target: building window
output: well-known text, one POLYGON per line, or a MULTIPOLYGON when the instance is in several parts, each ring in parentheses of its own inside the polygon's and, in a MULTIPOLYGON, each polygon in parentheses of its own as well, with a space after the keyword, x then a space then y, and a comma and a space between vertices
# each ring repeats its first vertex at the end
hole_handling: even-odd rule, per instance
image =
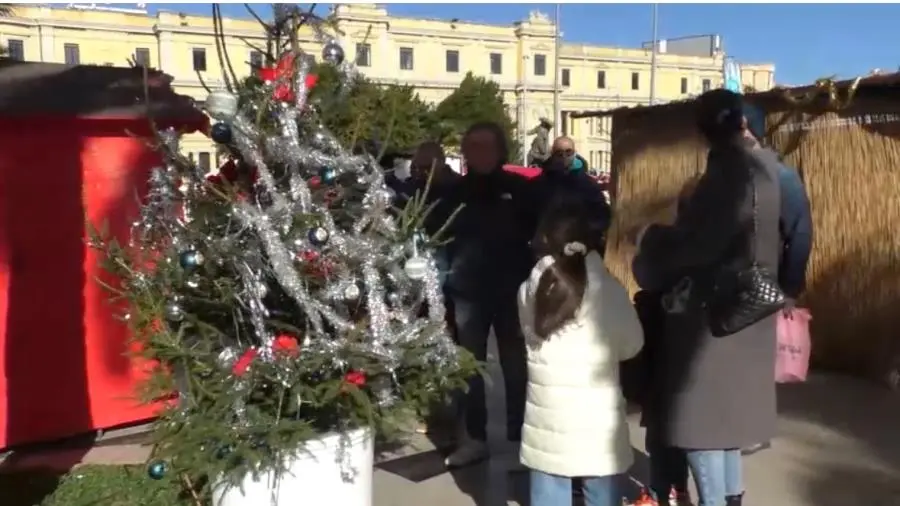
POLYGON ((606 87, 606 76, 605 71, 601 70, 597 72, 597 88, 600 89, 605 89, 606 87))
POLYGON ((206 50, 203 48, 192 48, 192 60, 193 70, 198 71, 207 71, 206 50))
POLYGON ((200 169, 207 172, 211 170, 211 156, 209 152, 200 152, 198 155, 198 164, 200 169))
POLYGON ((542 54, 535 54, 534 61, 534 76, 542 76, 546 75, 546 56, 542 54))
POLYGON ((703 79, 702 82, 702 91, 705 92, 709 91, 711 88, 711 83, 710 79, 703 79))
POLYGON ((402 47, 399 49, 400 67, 401 70, 414 70, 414 57, 413 48, 406 47, 402 47))
POLYGON ((570 85, 570 69, 565 68, 561 70, 561 85, 564 87, 569 87, 570 85))
POLYGON ((688 80, 686 77, 682 77, 680 83, 680 93, 683 94, 687 94, 688 92, 688 80))
POLYGON ((20 61, 24 61, 24 44, 23 40, 19 39, 7 39, 7 57, 12 60, 20 61))
POLYGON ((70 65, 80 65, 80 50, 78 44, 66 43, 68 44, 64 44, 64 54, 65 64, 70 65))
POLYGON ((494 75, 498 75, 502 74, 502 54, 498 53, 490 53, 490 72, 494 75))
POLYGON ((356 66, 361 67, 367 67, 371 66, 371 45, 367 43, 357 43, 356 46, 356 53, 355 62, 356 66))
POLYGON ((446 61, 445 63, 447 73, 459 73, 459 51, 455 50, 447 50, 446 53, 446 61))
POLYGON ((250 50, 249 63, 251 70, 255 70, 264 67, 264 57, 262 52, 254 50, 250 50))
POLYGON ((634 90, 639 90, 640 88, 640 80, 639 73, 635 72, 634 71, 631 75, 631 89, 634 90))
POLYGON ((136 48, 134 54, 134 61, 137 66, 142 67, 151 67, 150 56, 150 52, 148 48, 136 48))

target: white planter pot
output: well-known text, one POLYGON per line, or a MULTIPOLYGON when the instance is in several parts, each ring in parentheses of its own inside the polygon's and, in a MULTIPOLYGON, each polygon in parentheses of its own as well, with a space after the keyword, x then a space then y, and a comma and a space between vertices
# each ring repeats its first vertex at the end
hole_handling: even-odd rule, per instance
POLYGON ((246 475, 239 486, 223 482, 214 487, 212 493, 212 506, 317 506, 321 505, 358 506, 371 506, 374 452, 372 432, 367 429, 359 429, 343 434, 332 434, 307 442, 285 466, 285 471, 277 474, 273 471, 262 473, 255 480, 251 472, 246 475))

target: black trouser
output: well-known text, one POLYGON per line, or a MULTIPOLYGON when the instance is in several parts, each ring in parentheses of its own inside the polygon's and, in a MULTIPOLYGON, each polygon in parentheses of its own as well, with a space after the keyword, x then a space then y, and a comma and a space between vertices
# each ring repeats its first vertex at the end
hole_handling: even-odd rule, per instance
MULTIPOLYGON (((470 351, 479 362, 486 361, 490 328, 494 329, 506 393, 506 416, 507 440, 520 441, 524 416, 526 383, 527 383, 526 349, 518 318, 518 310, 514 291, 504 297, 487 298, 454 296, 453 300, 457 338, 460 345, 470 351)), ((475 440, 486 440, 487 416, 485 384, 482 375, 474 375, 469 382, 469 389, 460 405, 465 418, 468 435, 475 440)))
POLYGON ((688 476, 689 469, 686 454, 683 449, 668 446, 664 443, 660 434, 648 424, 645 441, 645 448, 649 456, 649 487, 661 504, 669 497, 670 492, 673 487, 680 497, 688 497, 688 476))

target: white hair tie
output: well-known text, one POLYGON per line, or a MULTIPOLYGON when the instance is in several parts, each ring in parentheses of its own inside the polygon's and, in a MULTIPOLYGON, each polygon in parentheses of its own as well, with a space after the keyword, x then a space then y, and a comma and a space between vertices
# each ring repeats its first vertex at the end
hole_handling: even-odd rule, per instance
POLYGON ((563 249, 564 256, 572 256, 578 254, 583 255, 587 253, 587 249, 586 245, 580 242, 574 241, 566 244, 563 249))

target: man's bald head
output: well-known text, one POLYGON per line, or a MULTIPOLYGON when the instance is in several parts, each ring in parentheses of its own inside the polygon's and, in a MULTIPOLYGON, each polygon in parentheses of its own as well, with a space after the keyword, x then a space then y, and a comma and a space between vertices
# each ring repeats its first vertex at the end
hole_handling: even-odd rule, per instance
POLYGON ((576 156, 575 145, 573 140, 566 136, 561 136, 554 140, 551 151, 551 160, 557 160, 547 165, 553 170, 563 171, 571 168, 576 156))
POLYGON ((560 136, 554 140, 552 147, 552 151, 556 151, 565 152, 570 151, 574 152, 575 147, 575 143, 570 137, 566 136, 560 136))

